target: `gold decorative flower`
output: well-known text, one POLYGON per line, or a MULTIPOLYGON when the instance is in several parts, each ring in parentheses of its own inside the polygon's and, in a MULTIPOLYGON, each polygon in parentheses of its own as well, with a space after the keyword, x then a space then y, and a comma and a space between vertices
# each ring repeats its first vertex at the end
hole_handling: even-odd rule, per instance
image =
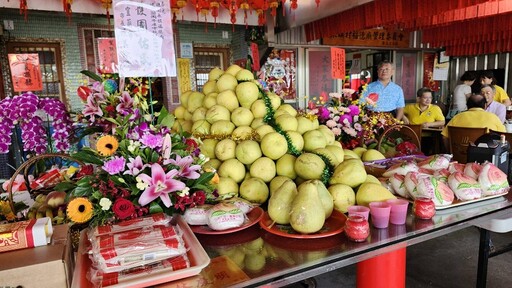
POLYGON ((72 221, 76 223, 84 223, 88 221, 92 218, 93 214, 93 206, 91 202, 86 198, 82 197, 77 197, 79 198, 75 198, 68 203, 67 210, 67 217, 72 221))
POLYGON ((119 147, 119 143, 117 139, 113 136, 109 135, 106 135, 99 138, 96 145, 96 150, 103 156, 110 156, 114 154, 118 148, 119 147))

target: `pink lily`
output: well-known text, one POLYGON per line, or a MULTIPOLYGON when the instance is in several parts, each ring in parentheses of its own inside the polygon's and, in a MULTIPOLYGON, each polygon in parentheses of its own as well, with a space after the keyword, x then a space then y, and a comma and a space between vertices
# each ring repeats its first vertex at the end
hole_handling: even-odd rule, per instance
POLYGON ((201 169, 201 165, 194 165, 190 166, 194 160, 191 156, 187 156, 183 158, 181 156, 177 155, 176 156, 176 160, 173 159, 165 160, 163 165, 172 164, 180 167, 179 174, 179 176, 184 177, 190 179, 196 179, 200 177, 200 175, 197 171, 201 169))
POLYGON ((135 159, 133 158, 129 158, 129 163, 127 163, 128 170, 123 173, 124 174, 132 175, 135 176, 137 175, 143 170, 147 167, 151 167, 150 166, 149 164, 144 164, 141 157, 139 156, 138 155, 135 159))
POLYGON ((151 164, 151 175, 141 174, 138 176, 145 184, 149 185, 144 191, 139 198, 138 202, 141 206, 145 206, 157 198, 160 197, 163 203, 166 207, 170 207, 172 204, 169 193, 185 189, 186 185, 182 182, 178 180, 173 179, 179 172, 175 169, 165 173, 162 167, 157 163, 151 164))

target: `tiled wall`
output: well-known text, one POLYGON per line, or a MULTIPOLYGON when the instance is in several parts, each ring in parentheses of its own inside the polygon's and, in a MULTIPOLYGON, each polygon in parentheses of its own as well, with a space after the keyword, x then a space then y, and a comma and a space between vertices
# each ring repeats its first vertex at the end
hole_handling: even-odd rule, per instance
MULTIPOLYGON (((79 72, 83 69, 80 54, 78 34, 78 25, 107 25, 107 18, 103 15, 74 15, 69 20, 63 13, 53 12, 47 12, 29 11, 27 21, 19 14, 18 10, 8 9, 0 9, 0 24, 5 20, 14 20, 14 30, 10 32, 9 40, 30 40, 43 38, 63 42, 63 60, 66 96, 72 110, 80 110, 82 106, 81 102, 76 94, 76 90, 80 84, 81 76, 79 72)), ((197 44, 229 45, 231 48, 231 60, 241 59, 247 57, 247 51, 246 44, 244 40, 245 26, 241 25, 235 26, 235 33, 231 25, 219 24, 214 28, 212 23, 208 24, 207 32, 205 28, 205 23, 181 23, 177 26, 179 38, 177 45, 181 42, 190 42, 197 44), (228 31, 228 39, 222 39, 222 31, 228 31)), ((4 31, 4 40, 9 41, 4 31)), ((6 59, 6 55, 1 55, 1 59, 6 59)))

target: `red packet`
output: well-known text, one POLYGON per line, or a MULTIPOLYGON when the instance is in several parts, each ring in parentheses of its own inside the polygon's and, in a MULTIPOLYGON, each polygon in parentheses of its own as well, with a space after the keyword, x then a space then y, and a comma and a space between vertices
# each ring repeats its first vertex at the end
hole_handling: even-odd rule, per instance
POLYGON ((53 231, 52 226, 51 219, 47 217, 42 218, 0 225, 0 252, 1 252, 34 247, 47 245, 50 242, 53 231))
POLYGON ((53 168, 42 175, 30 184, 31 189, 40 189, 42 188, 55 186, 63 180, 63 178, 58 168, 53 168))

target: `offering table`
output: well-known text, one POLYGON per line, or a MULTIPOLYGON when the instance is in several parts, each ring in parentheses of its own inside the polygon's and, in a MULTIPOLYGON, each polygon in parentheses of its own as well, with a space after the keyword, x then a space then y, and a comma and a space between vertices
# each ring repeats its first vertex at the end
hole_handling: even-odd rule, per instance
MULTIPOLYGON (((390 224, 388 228, 382 229, 371 228, 371 236, 364 242, 358 243, 348 240, 344 233, 323 238, 307 239, 295 239, 272 234, 255 225, 247 229, 235 233, 223 235, 198 235, 199 240, 212 259, 223 254, 222 252, 261 238, 264 243, 266 252, 260 251, 260 254, 268 254, 263 267, 257 271, 252 270, 246 265, 243 271, 249 276, 249 280, 232 285, 232 287, 280 287, 329 272, 353 264, 379 256, 398 251, 412 245, 438 237, 486 221, 504 213, 509 213, 512 208, 512 193, 507 195, 446 209, 438 210, 435 216, 430 220, 415 219, 413 212, 409 209, 406 225, 396 225, 390 224)), ((476 250, 475 256, 479 254, 476 250)))

